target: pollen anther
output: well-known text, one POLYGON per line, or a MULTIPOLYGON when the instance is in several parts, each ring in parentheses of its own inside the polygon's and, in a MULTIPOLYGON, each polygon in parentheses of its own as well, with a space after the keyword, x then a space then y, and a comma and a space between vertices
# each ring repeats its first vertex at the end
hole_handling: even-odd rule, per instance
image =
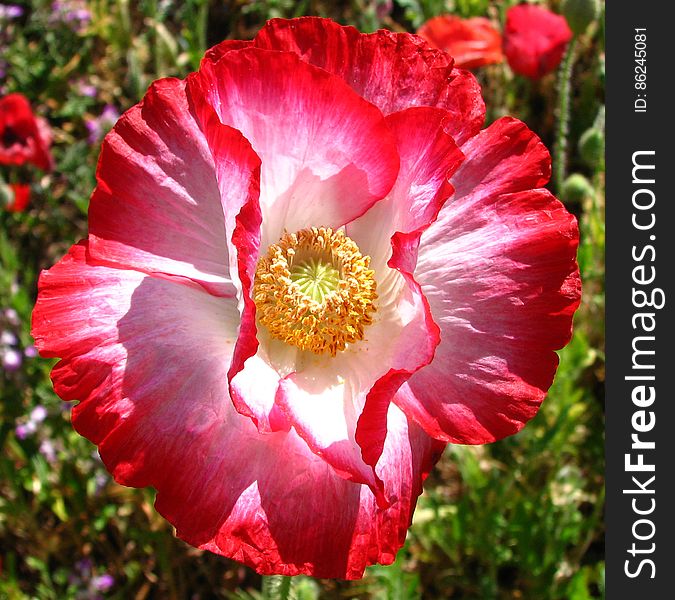
POLYGON ((253 297, 257 308, 258 321, 268 329, 272 337, 317 354, 329 354, 333 356, 364 337, 364 328, 372 322, 372 315, 376 310, 374 302, 377 298, 374 271, 369 268, 371 258, 361 254, 357 245, 340 230, 334 231, 330 228, 320 227, 304 229, 294 233, 285 233, 277 243, 270 246, 257 265, 253 297))

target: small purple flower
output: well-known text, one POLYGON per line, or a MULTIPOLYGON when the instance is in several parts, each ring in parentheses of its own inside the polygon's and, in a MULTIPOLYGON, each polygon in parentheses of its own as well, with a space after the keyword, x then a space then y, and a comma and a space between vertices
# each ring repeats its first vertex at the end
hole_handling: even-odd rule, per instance
POLYGON ((52 15, 50 19, 51 23, 60 22, 67 24, 75 31, 81 31, 91 20, 91 13, 86 7, 86 3, 82 0, 64 0, 62 1, 55 1, 51 3, 52 15))
POLYGON ((99 117, 87 120, 85 124, 89 132, 88 140, 90 144, 97 144, 111 128, 120 117, 118 110, 113 105, 106 105, 99 117))
POLYGON ((382 20, 390 15, 392 11, 393 7, 393 0, 376 0, 376 14, 379 20, 382 20))
POLYGON ((16 310, 12 308, 7 308, 4 312, 4 316, 11 325, 17 326, 20 324, 20 320, 18 314, 16 310))
POLYGON ((23 440, 30 436, 34 434, 37 428, 35 423, 29 421, 26 423, 17 425, 15 429, 15 434, 18 439, 23 440))
POLYGON ((24 350, 24 356, 27 358, 34 358, 38 356, 38 352, 35 346, 33 345, 28 345, 24 350))
POLYGON ((114 578, 108 573, 104 573, 104 574, 97 576, 92 579, 92 585, 94 589, 101 592, 105 592, 112 588, 115 582, 114 578))
POLYGON ((75 562, 75 567, 80 573, 84 577, 88 577, 90 574, 93 567, 92 561, 88 558, 82 558, 75 562))
POLYGON ((97 96, 98 92, 97 87, 93 85, 80 80, 78 87, 79 93, 83 96, 93 98, 97 96))
POLYGON ((45 420, 48 414, 46 408, 41 405, 37 405, 31 412, 29 418, 30 421, 38 424, 45 420))
POLYGON ((0 344, 7 346, 13 346, 17 344, 18 340, 16 336, 13 332, 4 329, 0 335, 0 344))
POLYGON ((21 353, 16 350, 12 348, 7 348, 3 350, 0 348, 0 352, 2 352, 2 365, 5 371, 9 372, 13 372, 18 370, 21 366, 22 362, 22 357, 21 353))
POLYGON ((9 20, 21 17, 24 13, 23 7, 16 5, 0 5, 0 20, 5 19, 9 20))
POLYGON ((95 488, 94 493, 97 495, 101 493, 105 488, 110 481, 109 477, 106 473, 98 470, 94 478, 95 484, 95 488))
POLYGON ((49 463, 56 463, 56 450, 53 444, 50 440, 44 440, 40 443, 39 450, 40 452, 45 458, 49 463))
POLYGON ((91 14, 88 9, 84 8, 80 8, 71 11, 66 14, 65 19, 67 21, 79 21, 81 24, 89 22, 91 19, 91 14))

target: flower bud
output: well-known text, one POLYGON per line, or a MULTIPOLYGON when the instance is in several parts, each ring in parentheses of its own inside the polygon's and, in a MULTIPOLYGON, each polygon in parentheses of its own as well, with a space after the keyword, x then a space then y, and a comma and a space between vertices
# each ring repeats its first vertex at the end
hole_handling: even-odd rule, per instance
POLYGON ((595 127, 591 127, 583 133, 579 141, 579 152, 582 159, 587 165, 594 168, 599 164, 603 157, 605 149, 605 142, 603 132, 595 127))
POLYGON ((564 202, 570 204, 579 204, 586 198, 591 197, 594 193, 593 187, 590 183, 583 175, 575 173, 569 176, 563 183, 560 196, 564 202))
POLYGON ((566 19, 571 30, 577 35, 584 33, 590 24, 597 19, 600 13, 600 4, 599 0, 564 0, 562 4, 562 12, 566 19))

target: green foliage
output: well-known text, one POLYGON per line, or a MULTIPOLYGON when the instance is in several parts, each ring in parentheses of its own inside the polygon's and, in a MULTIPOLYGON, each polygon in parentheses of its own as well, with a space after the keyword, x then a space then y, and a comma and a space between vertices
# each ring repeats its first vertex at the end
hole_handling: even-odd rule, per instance
MULTIPOLYGON (((196 68, 206 47, 225 38, 250 38, 267 18, 305 14, 326 15, 369 32, 381 27, 412 31, 432 16, 452 11, 464 17, 487 15, 499 22, 510 3, 485 0, 357 0, 339 2, 270 0, 215 3, 204 0, 81 0, 92 16, 79 27, 57 16, 50 0, 33 0, 22 17, 0 26, 1 59, 6 62, 3 92, 22 91, 53 128, 56 169, 47 175, 27 167, 1 170, 4 182, 30 181, 32 202, 25 213, 9 213, 0 208, 0 331, 17 336, 13 347, 24 357, 20 370, 0 370, 0 599, 78 600, 84 598, 214 598, 247 600, 369 598, 377 600, 466 599, 585 600, 604 597, 603 526, 604 240, 604 57, 602 19, 577 38, 574 64, 569 63, 569 89, 565 109, 570 114, 562 146, 568 167, 584 185, 584 193, 564 195, 569 209, 578 216, 581 235, 578 259, 585 290, 572 341, 562 352, 556 380, 538 415, 517 435, 483 447, 450 446, 428 479, 405 546, 391 566, 371 566, 361 582, 314 580, 307 577, 262 579, 250 569, 183 544, 153 508, 154 492, 121 487, 111 481, 93 445, 72 430, 69 408, 55 396, 48 376, 54 362, 31 355, 30 321, 39 271, 52 265, 72 244, 86 235, 86 215, 102 136, 110 125, 99 118, 108 105, 121 112, 138 102, 150 82, 161 76, 183 76, 196 68)), ((554 75, 534 84, 514 78, 504 63, 476 72, 486 99, 489 122, 507 113, 524 119, 550 148, 559 129, 555 116, 557 95, 554 75)))

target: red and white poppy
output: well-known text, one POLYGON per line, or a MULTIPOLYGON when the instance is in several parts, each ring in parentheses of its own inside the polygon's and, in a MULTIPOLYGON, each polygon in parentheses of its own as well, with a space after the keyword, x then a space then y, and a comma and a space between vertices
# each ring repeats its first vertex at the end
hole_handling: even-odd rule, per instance
POLYGON ((543 187, 551 171, 548 151, 524 124, 505 117, 481 132, 485 109, 475 78, 417 36, 380 31, 367 35, 324 19, 271 20, 251 42, 226 41, 207 52, 199 71, 186 78, 155 81, 140 104, 127 111, 104 140, 89 215, 89 235, 40 278, 32 331, 42 356, 61 358, 51 376, 61 398, 80 401, 73 409, 73 426, 97 445, 104 462, 119 484, 157 488, 156 506, 188 543, 244 562, 264 574, 359 578, 368 564, 392 562, 403 543, 423 481, 447 442, 484 443, 516 432, 536 413, 557 368, 556 350, 568 342, 580 287, 575 255, 579 235, 574 217, 543 187))

